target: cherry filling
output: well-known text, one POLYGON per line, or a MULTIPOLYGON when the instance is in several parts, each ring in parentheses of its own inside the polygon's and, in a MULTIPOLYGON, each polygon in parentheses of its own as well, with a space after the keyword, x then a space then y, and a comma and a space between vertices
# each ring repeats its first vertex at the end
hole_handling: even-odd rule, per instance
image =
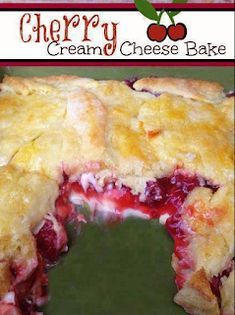
MULTIPOLYGON (((135 90, 134 86, 135 82, 139 79, 137 77, 133 77, 133 78, 128 79, 124 81, 126 85, 132 89, 133 90, 135 90)), ((146 92, 151 94, 155 96, 155 97, 159 97, 161 94, 162 93, 153 92, 147 89, 142 89, 141 92, 146 92)))
POLYGON ((146 92, 151 94, 155 96, 156 97, 158 97, 162 94, 160 93, 154 92, 147 89, 142 89, 141 92, 146 92))
POLYGON ((62 222, 59 221, 59 217, 57 220, 55 217, 51 220, 50 217, 45 220, 43 225, 36 235, 36 239, 37 247, 39 252, 43 257, 46 263, 49 267, 55 264, 58 260, 61 253, 66 247, 67 241, 68 241, 66 232, 62 222))
POLYGON ((80 181, 71 183, 67 180, 62 187, 63 192, 57 200, 58 212, 61 208, 63 209, 71 206, 71 195, 76 195, 87 201, 94 199, 101 203, 109 202, 113 204, 116 212, 120 215, 127 209, 132 209, 148 215, 150 219, 158 218, 162 215, 167 214, 171 216, 179 210, 188 194, 196 187, 208 187, 215 191, 216 191, 218 187, 212 185, 207 181, 195 175, 186 175, 177 169, 172 176, 162 178, 147 182, 143 197, 141 194, 135 195, 132 193, 130 188, 123 185, 120 187, 113 181, 106 183, 103 188, 99 191, 90 183, 84 190, 84 187, 80 181))
POLYGON ((108 204, 112 209, 112 213, 116 215, 111 217, 119 220, 125 218, 128 214, 132 215, 139 212, 144 215, 149 219, 154 219, 164 217, 164 222, 167 230, 174 241, 174 253, 177 259, 176 282, 178 289, 182 287, 185 281, 185 270, 193 268, 193 261, 187 250, 189 243, 190 232, 184 224, 180 210, 188 194, 196 187, 205 187, 210 188, 214 193, 218 188, 218 186, 214 186, 209 182, 198 176, 186 174, 181 170, 177 169, 172 176, 162 178, 147 182, 146 185, 144 196, 132 194, 131 189, 123 185, 120 188, 114 181, 106 183, 102 190, 97 189, 90 183, 84 190, 84 186, 81 181, 70 183, 68 180, 63 187, 63 193, 58 200, 58 207, 66 208, 66 204, 70 205, 72 199, 76 204, 76 196, 78 196, 78 205, 80 200, 90 202, 95 209, 94 216, 97 215, 96 211, 100 204, 105 208, 108 204), (94 199, 97 203, 94 207, 94 199))
POLYGON ((124 81, 126 85, 130 87, 130 88, 134 90, 134 86, 133 88, 134 83, 138 80, 138 77, 133 77, 129 79, 127 79, 124 81))
MULTIPOLYGON (((188 194, 196 187, 207 187, 215 191, 219 188, 211 184, 199 176, 186 174, 183 170, 177 169, 171 176, 162 178, 147 182, 144 194, 134 195, 129 187, 123 185, 120 187, 115 180, 111 180, 104 185, 104 187, 99 187, 92 174, 89 181, 89 177, 85 174, 88 179, 85 183, 82 178, 76 182, 70 182, 68 177, 64 174, 64 182, 60 187, 60 194, 56 202, 56 213, 46 215, 43 222, 36 230, 34 234, 38 251, 38 264, 33 273, 29 275, 28 279, 15 285, 13 289, 16 296, 16 304, 24 315, 31 315, 36 314, 38 307, 44 303, 47 295, 47 269, 56 264, 62 253, 66 251, 68 239, 65 227, 68 222, 72 222, 75 226, 79 226, 81 222, 85 222, 97 216, 102 212, 111 214, 112 219, 118 222, 130 215, 137 214, 147 219, 164 218, 163 222, 174 241, 174 253, 177 259, 176 282, 178 289, 182 287, 185 280, 184 271, 193 268, 193 261, 188 255, 187 247, 189 243, 189 232, 184 226, 180 210, 188 194), (87 202, 91 208, 90 215, 86 216, 80 212, 80 207, 76 212, 76 205, 83 205, 87 202)), ((212 283, 213 292, 218 295, 217 289, 219 280, 213 278, 212 283)), ((110 222, 110 215, 102 217, 105 223, 110 222)), ((17 278, 17 269, 12 272, 14 278, 17 278)))
MULTIPOLYGON (((23 315, 32 315, 37 313, 38 307, 46 303, 48 299, 48 276, 46 272, 45 273, 46 268, 45 261, 43 257, 38 253, 38 265, 30 277, 26 280, 20 283, 15 286, 14 290, 16 297, 16 304, 21 311, 23 315)), ((8 314, 11 315, 11 313, 8 314)))
POLYGON ((228 97, 234 97, 235 95, 235 91, 228 91, 230 92, 226 93, 226 97, 230 98, 228 97))

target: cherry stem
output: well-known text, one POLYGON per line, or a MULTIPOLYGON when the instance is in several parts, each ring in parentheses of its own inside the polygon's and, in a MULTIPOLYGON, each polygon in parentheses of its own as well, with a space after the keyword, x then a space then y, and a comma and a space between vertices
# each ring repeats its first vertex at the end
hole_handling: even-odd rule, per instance
POLYGON ((159 14, 158 23, 159 26, 163 13, 166 11, 163 9, 162 9, 159 14))
POLYGON ((174 15, 172 15, 167 11, 165 11, 167 14, 173 25, 174 24, 175 26, 175 22, 173 16, 174 15))

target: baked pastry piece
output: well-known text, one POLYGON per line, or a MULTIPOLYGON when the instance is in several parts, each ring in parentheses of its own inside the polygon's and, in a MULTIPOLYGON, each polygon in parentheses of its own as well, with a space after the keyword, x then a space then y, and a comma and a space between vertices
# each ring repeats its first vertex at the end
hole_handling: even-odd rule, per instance
POLYGON ((36 314, 38 307, 46 302, 47 268, 56 263, 62 252, 67 250, 67 237, 65 225, 69 220, 77 225, 93 220, 109 222, 136 216, 145 219, 159 218, 173 238, 175 246, 172 261, 172 265, 176 273, 177 294, 175 299, 189 314, 204 315, 234 315, 233 286, 234 261, 233 207, 233 97, 226 97, 220 84, 203 81, 169 78, 146 78, 130 82, 104 81, 68 76, 38 78, 6 77, 0 87, 0 299, 0 314, 36 314), (85 217, 80 206, 86 203, 90 208, 90 215, 85 217))

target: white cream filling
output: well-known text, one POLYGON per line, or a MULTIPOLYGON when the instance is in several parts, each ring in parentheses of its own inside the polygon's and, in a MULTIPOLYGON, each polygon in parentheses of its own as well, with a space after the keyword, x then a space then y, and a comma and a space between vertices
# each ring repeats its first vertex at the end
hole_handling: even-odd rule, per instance
POLYGON ((14 305, 16 301, 15 300, 15 293, 13 291, 9 291, 11 292, 6 293, 2 299, 2 302, 9 304, 13 304, 14 305))
POLYGON ((91 212, 94 216, 97 215, 97 211, 99 212, 99 216, 102 212, 103 219, 107 218, 108 219, 111 215, 118 216, 124 219, 128 218, 129 217, 133 217, 145 219, 150 219, 150 216, 136 209, 131 208, 127 208, 121 211, 119 211, 118 206, 119 205, 114 202, 106 199, 100 200, 95 199, 97 198, 89 198, 91 199, 86 198, 83 194, 72 192, 70 196, 70 200, 73 204, 81 206, 85 203, 89 206, 91 212))
MULTIPOLYGON (((131 208, 127 208, 121 211, 118 209, 118 204, 113 201, 103 198, 99 200, 94 197, 88 199, 85 195, 81 193, 71 192, 70 200, 74 205, 82 206, 86 203, 89 207, 91 212, 91 217, 95 220, 95 216, 101 217, 105 220, 110 218, 110 216, 117 216, 122 219, 125 219, 131 217, 139 218, 144 219, 150 219, 150 215, 147 214, 137 209, 131 208)), ((80 183, 85 193, 90 185, 98 192, 102 192, 103 188, 98 181, 95 174, 89 173, 83 173, 80 177, 80 183)), ((159 217, 159 224, 165 225, 167 220, 170 216, 170 214, 166 213, 159 217)), ((144 202, 146 197, 144 193, 141 193, 138 199, 142 202, 144 202)), ((113 189, 113 184, 110 184, 110 189, 113 189)))
POLYGON ((159 217, 159 223, 163 225, 165 225, 165 224, 167 220, 167 219, 171 216, 167 213, 164 214, 159 217))
POLYGON ((99 185, 97 180, 94 175, 95 174, 89 173, 83 173, 81 176, 80 181, 83 188, 85 192, 86 192, 90 184, 92 185, 97 192, 102 192, 103 190, 101 186, 99 185))
POLYGON ((144 219, 150 219, 150 216, 149 215, 142 212, 138 210, 130 208, 128 208, 123 211, 122 212, 122 217, 125 219, 129 217, 134 217, 144 219))

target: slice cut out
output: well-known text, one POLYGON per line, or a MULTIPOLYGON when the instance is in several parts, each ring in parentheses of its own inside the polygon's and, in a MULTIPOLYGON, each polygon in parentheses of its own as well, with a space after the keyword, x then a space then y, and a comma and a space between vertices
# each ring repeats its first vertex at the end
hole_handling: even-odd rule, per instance
MULTIPOLYGON (((128 187, 119 183, 117 179, 112 178, 106 181, 102 187, 93 173, 84 173, 78 180, 70 182, 69 177, 64 173, 64 181, 60 188, 60 193, 56 203, 56 212, 45 216, 44 221, 33 231, 38 250, 38 264, 29 274, 27 278, 17 282, 13 286, 11 294, 14 295, 14 303, 5 302, 2 307, 12 304, 12 308, 18 307, 24 315, 33 315, 46 302, 47 298, 48 277, 47 270, 56 264, 62 254, 68 250, 68 238, 66 230, 66 225, 71 222, 77 232, 85 224, 103 223, 109 225, 122 223, 129 217, 135 217, 147 220, 159 219, 160 223, 164 225, 174 241, 173 266, 176 272, 176 285, 180 290, 191 276, 195 268, 194 258, 190 249, 190 245, 194 232, 185 219, 189 215, 190 208, 183 207, 191 191, 198 189, 210 190, 212 195, 218 190, 217 186, 198 176, 192 175, 181 169, 176 169, 170 176, 157 179, 146 183, 145 194, 134 195, 128 187), (84 205, 88 206, 84 212, 84 205)), ((213 277, 211 284, 208 281, 208 288, 215 301, 215 309, 218 309, 216 292, 220 290, 221 282, 215 282, 213 277)), ((23 265, 14 266, 13 277, 18 278, 22 271, 23 265)), ((225 275, 230 276, 228 271, 225 275)))
POLYGON ((52 314, 63 315, 65 309, 70 315, 83 314, 90 315, 111 314, 116 315, 120 314, 125 315, 134 314, 138 311, 138 315, 156 315, 156 309, 161 315, 170 314, 185 315, 184 310, 171 301, 177 290, 174 284, 174 273, 171 267, 171 256, 173 249, 173 244, 163 226, 154 221, 150 221, 134 219, 129 219, 121 224, 114 226, 107 226, 92 224, 84 226, 83 230, 76 240, 69 253, 60 264, 51 270, 49 274, 49 281, 51 300, 45 308, 45 314, 52 314))

